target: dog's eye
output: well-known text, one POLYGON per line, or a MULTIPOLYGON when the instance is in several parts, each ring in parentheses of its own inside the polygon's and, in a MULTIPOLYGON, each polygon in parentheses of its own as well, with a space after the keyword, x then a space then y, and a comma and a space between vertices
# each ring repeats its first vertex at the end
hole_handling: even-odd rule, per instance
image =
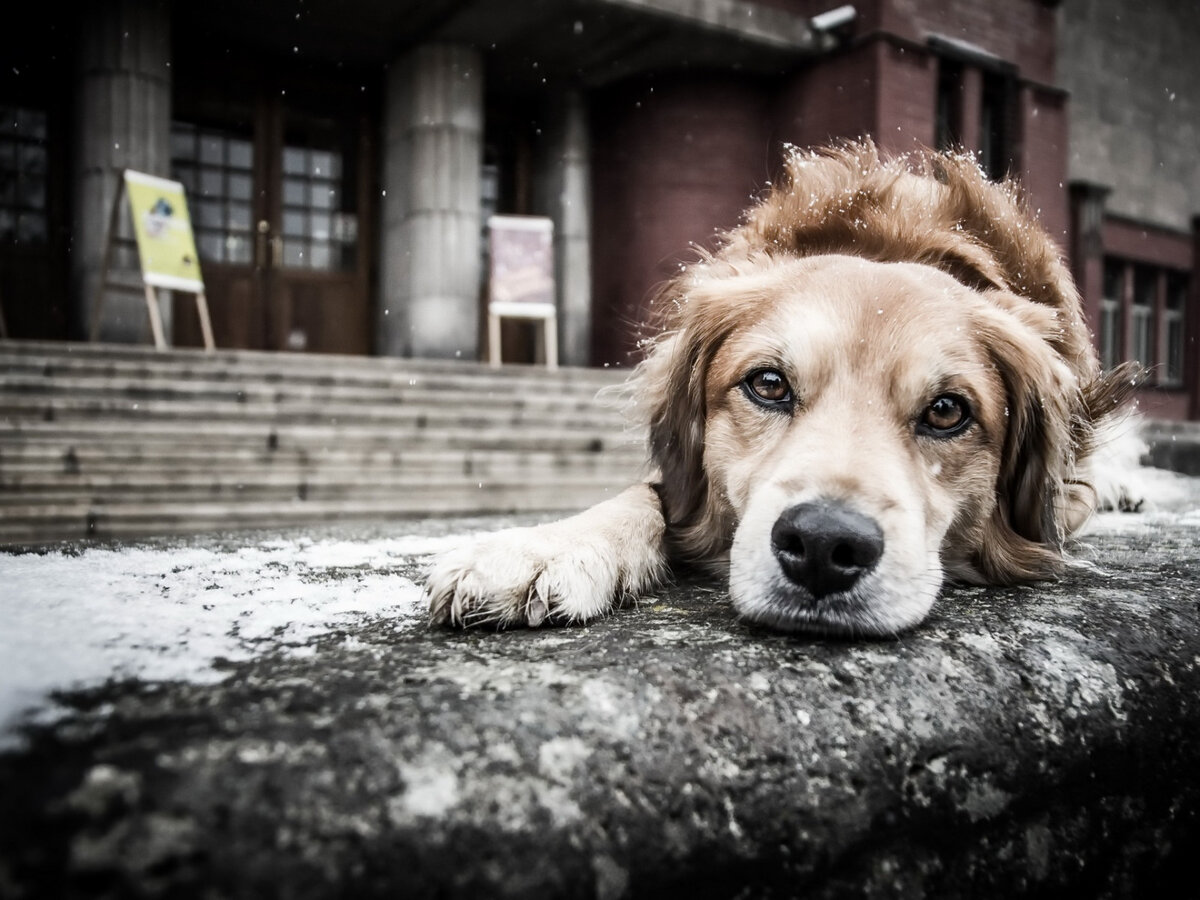
POLYGON ((943 438, 956 435, 965 429, 972 421, 969 408, 965 400, 953 394, 944 394, 935 398, 924 410, 919 425, 920 429, 931 436, 943 438))
POLYGON ((750 374, 742 383, 743 389, 749 398, 760 405, 772 408, 776 408, 789 406, 792 401, 792 394, 790 386, 785 378, 779 371, 772 369, 761 369, 750 374))

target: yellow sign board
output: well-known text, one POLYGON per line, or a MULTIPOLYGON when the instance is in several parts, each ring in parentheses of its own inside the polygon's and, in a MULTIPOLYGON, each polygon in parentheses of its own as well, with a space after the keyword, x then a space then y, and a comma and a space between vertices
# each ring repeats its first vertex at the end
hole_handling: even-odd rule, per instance
POLYGON ((184 190, 181 183, 129 170, 125 170, 124 177, 139 252, 144 283, 152 286, 203 294, 204 288, 184 190))

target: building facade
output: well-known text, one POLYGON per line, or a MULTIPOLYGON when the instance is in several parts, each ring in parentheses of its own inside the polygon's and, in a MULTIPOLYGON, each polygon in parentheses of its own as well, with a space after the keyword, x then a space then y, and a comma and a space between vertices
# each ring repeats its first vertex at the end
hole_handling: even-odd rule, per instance
POLYGON ((1105 365, 1136 358, 1149 369, 1149 384, 1140 403, 1149 416, 1200 419, 1200 361, 1197 353, 1200 316, 1196 300, 1200 197, 1200 62, 1192 49, 1200 30, 1200 9, 1195 4, 1158 2, 1135 5, 1114 0, 1065 0, 1059 53, 1061 78, 1071 97, 1069 171, 1073 222, 1070 255, 1105 365))
MULTIPOLYGON (((219 346, 472 359, 485 356, 485 220, 491 212, 545 215, 554 221, 560 359, 579 366, 634 363, 654 287, 737 217, 778 169, 783 147, 871 135, 889 152, 924 146, 965 146, 995 177, 1016 174, 1045 225, 1069 253, 1106 363, 1140 355, 1154 368, 1145 402, 1153 414, 1176 418, 1199 416, 1193 215, 1200 212, 1200 168, 1189 152, 1199 127, 1189 42, 1200 30, 1197 14, 1157 0, 1128 15, 1119 0, 863 0, 842 8, 833 0, 559 0, 539 4, 486 0, 291 2, 175 4, 156 0, 98 0, 80 9, 46 4, 29 27, 0 35, 0 307, 13 337, 60 338, 148 339, 141 296, 106 294, 98 322, 93 322, 109 216, 123 168, 172 177, 186 185, 219 346)), ((200 343, 193 306, 178 298, 163 310, 175 344, 200 343)), ((502 339, 506 360, 535 362, 539 347, 526 325, 508 321, 502 339)), ((116 263, 133 267, 133 250, 119 243, 116 263)))

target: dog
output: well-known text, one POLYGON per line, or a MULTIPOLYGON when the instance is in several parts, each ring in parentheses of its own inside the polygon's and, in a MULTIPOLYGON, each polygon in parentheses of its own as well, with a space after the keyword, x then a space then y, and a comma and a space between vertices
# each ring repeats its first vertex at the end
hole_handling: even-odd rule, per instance
POLYGON ((719 244, 665 285, 654 301, 666 321, 631 379, 632 404, 648 429, 652 477, 571 519, 484 536, 437 559, 427 575, 426 594, 433 623, 506 627, 587 622, 648 591, 676 566, 700 566, 727 573, 731 600, 743 619, 780 630, 856 636, 891 636, 924 620, 947 578, 975 584, 1009 584, 1053 578, 1064 566, 1066 541, 1093 512, 1098 492, 1088 465, 1100 435, 1120 416, 1139 378, 1135 364, 1102 373, 1076 289, 1053 241, 1026 208, 1014 182, 990 183, 970 155, 925 151, 885 159, 871 141, 812 151, 788 150, 785 174, 719 244))

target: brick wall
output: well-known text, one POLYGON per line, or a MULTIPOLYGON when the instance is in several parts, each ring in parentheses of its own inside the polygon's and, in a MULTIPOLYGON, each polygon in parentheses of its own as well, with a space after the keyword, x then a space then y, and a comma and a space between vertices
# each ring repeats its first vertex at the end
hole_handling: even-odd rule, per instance
POLYGON ((901 38, 924 42, 931 34, 964 40, 1016 65, 1022 78, 1049 84, 1055 81, 1056 33, 1056 15, 1050 4, 1037 0, 893 0, 883 4, 880 28, 901 38))
POLYGON ((678 269, 680 261, 696 257, 689 244, 713 247, 715 230, 730 228, 771 174, 767 87, 752 79, 713 75, 638 83, 604 92, 593 103, 593 364, 628 365, 633 360, 641 322, 648 318, 652 290, 678 269))
POLYGON ((1060 91, 1027 83, 1019 90, 1019 143, 1018 154, 1020 169, 1017 173, 1025 190, 1025 196, 1044 227, 1053 236, 1065 253, 1068 247, 1069 205, 1067 182, 1068 98, 1060 91))
POLYGON ((775 136, 778 142, 786 142, 799 146, 822 144, 836 138, 852 138, 874 133, 877 114, 878 77, 876 56, 871 45, 863 45, 821 60, 819 64, 800 71, 784 84, 775 107, 775 136))
POLYGON ((917 146, 931 147, 935 142, 935 100, 937 71, 936 62, 927 52, 880 40, 874 48, 877 59, 879 106, 875 136, 885 148, 905 152, 917 146))

